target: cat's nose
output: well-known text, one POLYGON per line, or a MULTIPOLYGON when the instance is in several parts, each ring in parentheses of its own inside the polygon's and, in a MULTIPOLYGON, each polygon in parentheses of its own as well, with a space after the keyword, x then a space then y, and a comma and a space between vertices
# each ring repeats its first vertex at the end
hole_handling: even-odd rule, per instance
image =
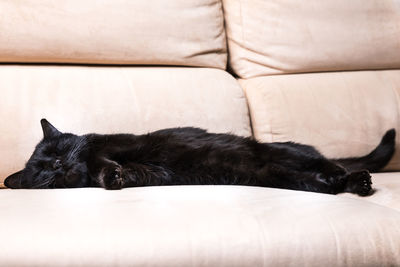
POLYGON ((54 162, 53 167, 55 169, 59 169, 62 165, 61 160, 58 159, 54 162))

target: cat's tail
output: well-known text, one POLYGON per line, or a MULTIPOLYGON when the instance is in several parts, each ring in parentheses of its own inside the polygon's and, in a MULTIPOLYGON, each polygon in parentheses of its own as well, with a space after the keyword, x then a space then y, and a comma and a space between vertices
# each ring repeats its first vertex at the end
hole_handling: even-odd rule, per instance
POLYGON ((385 134, 381 140, 380 144, 371 152, 369 154, 362 157, 358 157, 337 159, 332 160, 338 163, 344 167, 349 171, 353 171, 366 169, 371 172, 375 172, 381 169, 389 162, 393 155, 395 150, 395 137, 396 133, 395 129, 389 129, 385 134))

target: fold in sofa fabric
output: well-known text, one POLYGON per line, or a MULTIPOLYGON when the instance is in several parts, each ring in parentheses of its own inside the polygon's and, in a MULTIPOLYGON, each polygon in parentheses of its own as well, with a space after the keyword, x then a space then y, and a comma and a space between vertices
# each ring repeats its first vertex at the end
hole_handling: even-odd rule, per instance
POLYGON ((62 131, 83 134, 91 132, 104 133, 119 133, 123 132, 140 134, 164 128, 182 126, 194 126, 208 129, 213 132, 230 132, 244 136, 251 135, 248 111, 243 91, 235 79, 223 70, 201 68, 109 67, 38 66, 0 66, 0 90, 2 94, 0 101, 0 116, 2 123, 0 130, 1 145, 0 154, 1 165, 0 174, 0 182, 9 174, 22 168, 42 135, 39 119, 46 118, 62 131))
POLYGON ((391 170, 400 170, 400 105, 399 101, 400 85, 400 71, 396 70, 376 71, 342 72, 267 76, 239 80, 246 93, 250 110, 254 134, 257 139, 266 142, 293 141, 313 145, 329 158, 335 158, 364 155, 372 151, 379 142, 386 131, 392 128, 397 129, 397 151, 386 169, 391 170))
POLYGON ((67 1, 37 0, 21 1, 5 0, 0 2, 0 62, 45 62, 68 63, 128 64, 161 65, 178 65, 212 67, 225 69, 227 60, 225 34, 221 1, 217 0, 118 0, 108 1, 86 0, 71 0, 67 1))
POLYGON ((302 0, 223 0, 229 51, 229 60, 231 67, 236 74, 243 78, 274 74, 345 70, 376 69, 400 68, 400 29, 399 25, 400 17, 400 4, 398 0, 309 0, 306 5, 302 0))

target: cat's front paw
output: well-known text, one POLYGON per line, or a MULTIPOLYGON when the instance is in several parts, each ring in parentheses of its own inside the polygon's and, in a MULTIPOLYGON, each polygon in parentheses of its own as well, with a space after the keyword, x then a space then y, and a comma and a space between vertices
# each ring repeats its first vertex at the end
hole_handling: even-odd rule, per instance
POLYGON ((345 191, 357 194, 361 196, 366 196, 370 194, 371 194, 372 190, 371 183, 372 185, 371 177, 368 171, 366 170, 362 170, 364 171, 359 171, 351 173, 348 177, 346 185, 345 191))
POLYGON ((118 165, 110 165, 112 166, 105 167, 101 172, 99 177, 99 181, 100 185, 106 189, 114 190, 123 188, 125 183, 125 180, 123 176, 122 170, 122 166, 118 165))

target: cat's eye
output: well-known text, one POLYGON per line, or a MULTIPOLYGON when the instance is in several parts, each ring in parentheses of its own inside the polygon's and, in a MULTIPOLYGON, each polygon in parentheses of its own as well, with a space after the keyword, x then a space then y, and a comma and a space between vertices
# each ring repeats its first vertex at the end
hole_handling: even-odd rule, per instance
POLYGON ((61 160, 58 159, 54 162, 53 167, 54 169, 58 169, 62 167, 62 165, 61 160))

